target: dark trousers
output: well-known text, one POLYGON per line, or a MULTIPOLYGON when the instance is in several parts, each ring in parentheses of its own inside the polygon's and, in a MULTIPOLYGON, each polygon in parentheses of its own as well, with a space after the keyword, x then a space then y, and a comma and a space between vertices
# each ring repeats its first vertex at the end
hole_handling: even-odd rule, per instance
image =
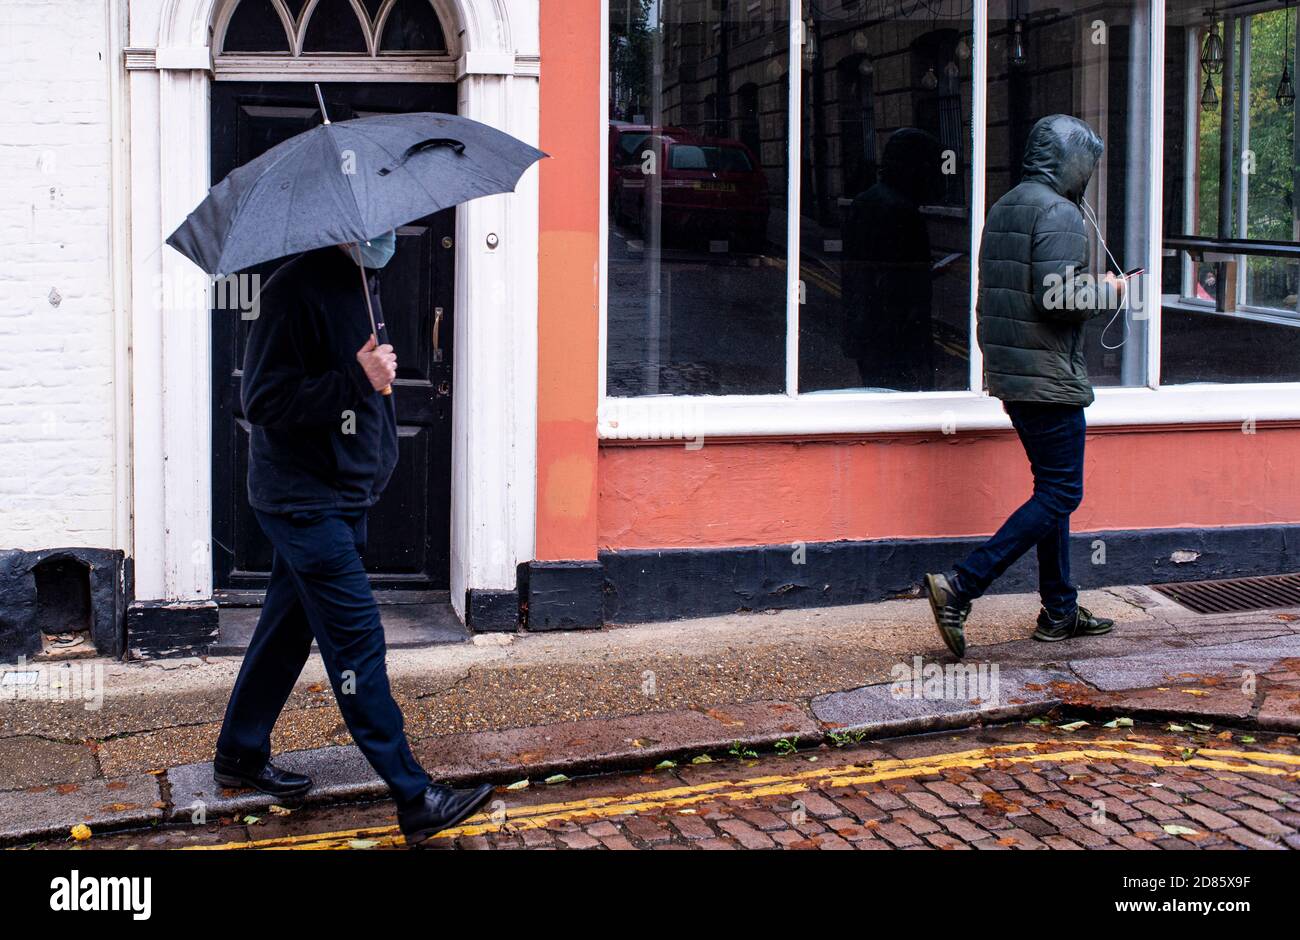
POLYGON ((281 515, 254 511, 274 550, 273 565, 261 615, 230 698, 217 745, 218 756, 254 773, 270 758, 270 733, 307 659, 314 636, 343 718, 355 742, 399 802, 408 801, 422 793, 431 780, 410 752, 401 711, 391 695, 385 661, 386 647, 378 610, 360 555, 366 528, 364 512, 316 512, 281 515))
POLYGON ((995 534, 955 568, 958 576, 957 590, 965 601, 981 596, 1004 571, 1031 548, 1037 549, 1040 593, 1044 608, 1055 618, 1072 613, 1077 608, 1077 589, 1070 581, 1069 540, 1069 518, 1082 500, 1086 424, 1082 407, 1056 404, 1007 402, 1005 406, 1029 459, 1034 481, 1032 497, 1013 513, 995 534))

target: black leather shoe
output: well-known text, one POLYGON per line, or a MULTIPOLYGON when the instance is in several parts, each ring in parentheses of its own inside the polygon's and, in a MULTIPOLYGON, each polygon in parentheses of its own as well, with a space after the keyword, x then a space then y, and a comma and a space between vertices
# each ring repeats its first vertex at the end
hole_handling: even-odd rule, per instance
POLYGON ((1044 609, 1040 611, 1037 622, 1037 628, 1033 635, 1033 639, 1045 642, 1054 642, 1078 636, 1094 636, 1103 635, 1110 632, 1114 625, 1114 621, 1107 618, 1098 618, 1085 607, 1079 606, 1074 613, 1060 618, 1054 618, 1044 609))
POLYGON ((421 796, 412 803, 398 806, 398 822, 408 846, 416 847, 440 831, 456 825, 471 816, 486 802, 493 792, 493 786, 486 784, 471 788, 460 789, 434 784, 430 784, 421 796))
POLYGON ((218 756, 214 761, 214 779, 219 786, 230 788, 250 788, 278 798, 291 799, 303 796, 312 788, 313 782, 310 777, 278 768, 269 761, 259 770, 255 772, 240 769, 232 763, 224 761, 218 756))
POLYGON ((964 627, 971 610, 971 604, 961 604, 946 575, 942 574, 926 574, 925 579, 926 589, 936 624, 943 640, 952 653, 959 658, 963 657, 966 647, 964 627))

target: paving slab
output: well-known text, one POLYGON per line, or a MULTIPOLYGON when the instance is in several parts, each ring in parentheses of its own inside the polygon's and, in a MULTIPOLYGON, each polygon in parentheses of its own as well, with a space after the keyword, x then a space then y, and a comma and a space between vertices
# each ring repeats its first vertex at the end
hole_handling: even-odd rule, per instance
MULTIPOLYGON (((315 804, 377 798, 387 795, 387 787, 354 745, 289 752, 275 755, 275 764, 283 769, 310 775, 316 784, 303 803, 315 804)), ((171 819, 191 819, 200 809, 208 817, 254 813, 265 809, 278 801, 253 790, 236 790, 220 787, 214 782, 212 762, 207 761, 170 768, 166 773, 171 801, 171 819)))
POLYGON ((152 775, 137 775, 126 778, 34 787, 0 792, 0 844, 67 836, 74 825, 89 824, 93 831, 143 826, 161 821, 164 815, 158 779, 152 775))
POLYGON ((667 758, 728 746, 735 741, 754 748, 771 746, 780 739, 819 738, 821 729, 802 706, 790 702, 768 701, 721 705, 706 709, 681 709, 602 720, 585 720, 528 728, 441 737, 420 742, 415 747, 416 756, 438 779, 453 782, 488 779, 509 783, 522 778, 541 779, 558 772, 573 775, 607 769, 649 767, 667 758))
POLYGON ((1257 718, 1260 726, 1270 730, 1295 732, 1300 730, 1300 691, 1292 689, 1276 689, 1266 693, 1257 718))
POLYGON ((1300 657, 1300 635, 1289 634, 1281 636, 1230 644, 1165 649, 1157 653, 1071 660, 1069 666, 1078 677, 1099 689, 1110 691, 1155 687, 1202 677, 1238 677, 1245 668, 1257 672, 1286 659, 1300 657))
POLYGON ((999 721, 1041 714, 1060 702, 1055 686, 1076 681, 1073 676, 1062 670, 1011 667, 998 669, 995 683, 990 674, 982 685, 978 679, 967 679, 965 687, 954 681, 940 698, 927 694, 923 676, 921 687, 896 687, 894 683, 877 684, 815 697, 811 704, 813 715, 827 726, 856 731, 866 731, 875 736, 917 733, 965 726, 976 722, 999 721))
POLYGON ((93 779, 100 774, 91 748, 85 744, 60 742, 29 735, 22 735, 0 739, 0 790, 10 790, 45 784, 55 780, 62 782, 77 782, 93 779))

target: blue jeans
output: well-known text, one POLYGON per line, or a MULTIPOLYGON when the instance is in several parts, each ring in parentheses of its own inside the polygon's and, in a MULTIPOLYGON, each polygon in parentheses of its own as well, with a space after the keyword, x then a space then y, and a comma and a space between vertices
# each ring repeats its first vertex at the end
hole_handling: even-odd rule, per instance
POLYGON ((1024 447, 1034 478, 1033 494, 987 541, 956 566, 958 583, 955 588, 965 602, 982 595, 1005 570, 1031 548, 1036 548, 1039 570, 1039 588, 1043 606, 1055 619, 1073 613, 1077 606, 1077 589, 1070 581, 1069 540, 1069 518, 1082 500, 1086 426, 1083 407, 1044 403, 1008 402, 1004 405, 1024 447))
POLYGON ((308 657, 314 636, 341 713, 355 742, 400 804, 416 798, 431 781, 411 752, 404 731, 403 715, 391 694, 385 663, 386 647, 378 609, 360 555, 366 532, 365 511, 322 511, 274 514, 253 510, 274 549, 272 570, 259 620, 229 701, 217 746, 220 757, 254 773, 270 758, 270 733, 308 657))

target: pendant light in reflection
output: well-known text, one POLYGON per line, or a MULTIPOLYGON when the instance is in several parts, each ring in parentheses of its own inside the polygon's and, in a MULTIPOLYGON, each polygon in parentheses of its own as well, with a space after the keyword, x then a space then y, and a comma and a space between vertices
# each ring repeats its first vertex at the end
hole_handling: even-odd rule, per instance
POLYGON ((1201 68, 1208 75, 1213 75, 1221 73, 1224 67, 1224 46, 1222 38, 1218 32, 1217 11, 1217 3, 1205 14, 1211 18, 1209 31, 1202 43, 1200 59, 1201 68))
POLYGON ((1211 112, 1219 108, 1220 101, 1213 85, 1213 80, 1211 76, 1207 76, 1205 86, 1201 96, 1200 103, 1202 111, 1211 112))
POLYGON ((1290 53, 1291 45, 1289 30, 1291 15, 1288 2, 1284 12, 1285 22, 1283 53, 1283 68, 1275 95, 1275 100, 1282 105, 1294 105, 1295 99, 1295 93, 1290 70, 1290 53))
POLYGON ((1028 63, 1024 39, 1024 23, 1023 18, 1016 18, 1013 27, 1013 32, 1009 54, 1009 60, 1011 67, 1022 68, 1028 63))

